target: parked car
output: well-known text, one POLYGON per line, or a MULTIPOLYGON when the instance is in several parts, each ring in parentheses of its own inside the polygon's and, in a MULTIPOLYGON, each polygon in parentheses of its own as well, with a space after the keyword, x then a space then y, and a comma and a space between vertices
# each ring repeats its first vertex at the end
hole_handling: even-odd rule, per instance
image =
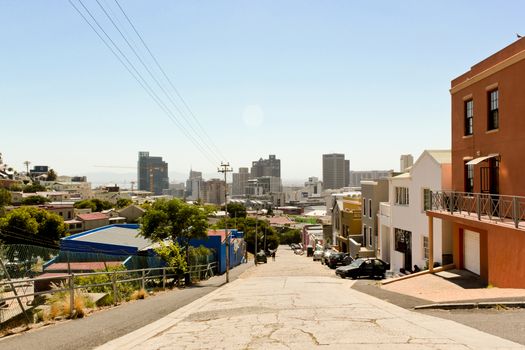
POLYGON ((341 266, 336 269, 335 273, 342 278, 350 277, 353 279, 364 276, 373 278, 376 277, 384 278, 386 271, 390 269, 390 264, 376 258, 360 258, 355 260, 350 264, 346 266, 341 266))
POLYGON ((320 261, 322 258, 322 254, 323 256, 324 251, 320 249, 316 250, 315 250, 313 254, 313 261, 320 261))
POLYGON ((267 257, 264 251, 262 250, 258 252, 255 257, 257 263, 267 263, 267 257))
POLYGON ((328 249, 325 249, 321 259, 321 263, 324 264, 328 264, 328 260, 331 254, 337 252, 330 248, 326 248, 328 249))
POLYGON ((334 269, 338 266, 345 266, 350 264, 353 260, 349 253, 338 252, 334 253, 333 253, 329 256, 327 265, 332 269, 334 269))

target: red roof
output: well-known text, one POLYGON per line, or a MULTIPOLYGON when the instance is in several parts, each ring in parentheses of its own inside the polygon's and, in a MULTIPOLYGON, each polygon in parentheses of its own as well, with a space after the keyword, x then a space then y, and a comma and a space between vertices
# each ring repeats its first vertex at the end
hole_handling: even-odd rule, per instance
MULTIPOLYGON (((123 262, 119 261, 110 261, 106 262, 72 262, 69 264, 72 271, 88 271, 103 270, 107 267, 121 266, 123 262)), ((68 271, 68 265, 67 261, 62 263, 54 263, 46 267, 45 271, 68 271)))
POLYGON ((97 213, 79 214, 77 216, 78 218, 84 221, 96 220, 100 220, 109 219, 109 217, 107 214, 96 212, 97 213))
POLYGON ((279 217, 273 217, 269 218, 269 221, 270 225, 283 225, 292 224, 295 222, 291 220, 287 217, 281 216, 279 217))
POLYGON ((225 230, 223 229, 209 229, 207 233, 208 236, 220 236, 221 238, 221 240, 225 240, 225 230))

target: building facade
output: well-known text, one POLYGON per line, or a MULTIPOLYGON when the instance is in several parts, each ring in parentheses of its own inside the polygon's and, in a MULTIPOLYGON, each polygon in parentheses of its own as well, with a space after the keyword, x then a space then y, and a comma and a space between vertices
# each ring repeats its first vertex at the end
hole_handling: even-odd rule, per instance
POLYGON ((400 156, 400 172, 404 172, 408 170, 407 169, 413 165, 413 158, 412 154, 404 154, 400 156))
POLYGON ((523 119, 525 108, 523 101, 525 94, 525 39, 519 39, 512 44, 471 67, 469 71, 451 81, 452 125, 452 190, 435 194, 433 209, 427 213, 430 221, 441 221, 451 223, 453 235, 453 261, 456 268, 466 269, 478 275, 485 282, 500 287, 525 288, 525 265, 522 260, 525 243, 525 199, 525 178, 522 174, 525 126, 523 119))
MULTIPOLYGON (((452 245, 451 226, 437 222, 433 222, 434 242, 434 250, 430 259, 429 228, 425 212, 431 208, 432 202, 432 193, 450 187, 451 171, 451 152, 447 150, 425 150, 408 172, 389 178, 389 218, 384 220, 383 215, 379 215, 379 240, 378 245, 381 250, 380 256, 391 264, 391 269, 397 272, 401 270, 412 271, 416 264, 421 270, 431 262, 448 263, 452 252, 452 245)), ((383 206, 388 203, 381 203, 383 206)))
POLYGON ((161 195, 164 189, 169 189, 168 164, 162 160, 162 157, 149 156, 149 152, 139 152, 138 163, 138 189, 140 190, 153 192, 156 195, 161 195))
POLYGON ((275 155, 269 155, 269 159, 263 159, 261 158, 257 161, 252 161, 251 174, 251 178, 256 178, 265 176, 269 176, 281 178, 281 163, 280 159, 277 159, 275 155))
POLYGON ((389 185, 388 179, 382 179, 375 181, 361 181, 362 205, 362 246, 365 250, 369 251, 371 256, 379 256, 380 252, 380 247, 378 243, 378 214, 380 203, 388 201, 389 185))
POLYGON ((325 189, 337 189, 342 188, 348 185, 349 181, 348 177, 350 173, 350 164, 349 160, 345 160, 345 154, 332 153, 334 154, 325 154, 322 156, 323 184, 325 189))
POLYGON ((224 181, 219 179, 212 179, 205 182, 206 188, 206 203, 218 205, 224 204, 225 200, 226 187, 224 181))
POLYGON ((350 187, 358 187, 361 185, 361 181, 372 181, 392 176, 394 170, 368 170, 366 171, 350 171, 350 187))
POLYGON ((248 181, 251 177, 251 175, 249 171, 249 168, 245 167, 240 167, 238 173, 233 173, 232 176, 232 195, 235 196, 242 196, 246 194, 246 188, 248 185, 248 181))

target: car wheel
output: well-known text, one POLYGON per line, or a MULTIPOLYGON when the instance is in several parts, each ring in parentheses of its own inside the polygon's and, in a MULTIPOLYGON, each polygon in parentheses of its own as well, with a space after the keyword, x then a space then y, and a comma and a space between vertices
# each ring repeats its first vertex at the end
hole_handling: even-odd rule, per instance
POLYGON ((352 275, 351 278, 353 280, 355 280, 357 277, 358 276, 352 275))
POLYGON ((342 274, 338 275, 343 279, 347 278, 342 274))

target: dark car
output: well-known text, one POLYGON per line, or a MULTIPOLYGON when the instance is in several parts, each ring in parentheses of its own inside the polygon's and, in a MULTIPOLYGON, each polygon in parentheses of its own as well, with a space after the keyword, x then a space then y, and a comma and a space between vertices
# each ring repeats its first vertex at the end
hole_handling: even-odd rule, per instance
POLYGON ((345 266, 350 264, 353 260, 349 253, 337 252, 336 253, 332 253, 328 258, 328 260, 327 264, 331 269, 335 269, 338 266, 345 266))
POLYGON ((267 257, 264 251, 262 250, 258 252, 255 257, 256 261, 256 263, 267 263, 267 257))
POLYGON ((360 258, 353 261, 350 265, 338 267, 335 272, 337 276, 338 275, 342 278, 349 277, 353 279, 360 277, 377 277, 384 278, 386 271, 390 269, 390 264, 376 258, 360 258))

